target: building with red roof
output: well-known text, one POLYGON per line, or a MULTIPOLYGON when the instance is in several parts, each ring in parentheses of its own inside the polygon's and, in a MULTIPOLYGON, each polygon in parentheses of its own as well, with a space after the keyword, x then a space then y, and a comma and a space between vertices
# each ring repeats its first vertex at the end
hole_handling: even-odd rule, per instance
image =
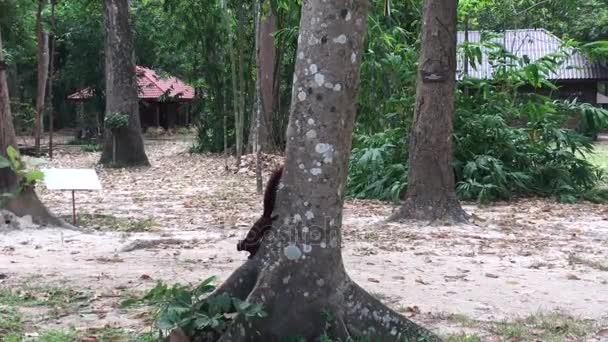
MULTIPOLYGON (((169 128, 178 125, 188 125, 190 122, 190 112, 183 106, 194 99, 195 93, 194 88, 188 85, 176 77, 165 75, 159 76, 154 70, 140 66, 136 66, 136 70, 138 89, 138 96, 140 100, 140 121, 144 129, 151 126, 169 128)), ((91 88, 84 88, 68 96, 67 100, 77 102, 86 101, 94 95, 91 88)))

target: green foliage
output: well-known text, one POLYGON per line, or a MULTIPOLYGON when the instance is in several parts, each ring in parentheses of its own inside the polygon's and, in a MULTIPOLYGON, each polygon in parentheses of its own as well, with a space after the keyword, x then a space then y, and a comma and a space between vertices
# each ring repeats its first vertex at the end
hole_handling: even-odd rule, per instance
POLYGON ((35 108, 32 104, 19 102, 11 102, 11 108, 13 116, 13 124, 16 132, 21 133, 27 133, 31 132, 34 127, 35 123, 35 114, 36 116, 35 108))
POLYGON ((129 119, 129 113, 113 112, 109 113, 105 116, 104 123, 105 127, 111 130, 117 130, 128 127, 129 119))
POLYGON ((216 277, 209 277, 194 289, 179 284, 169 285, 160 282, 141 299, 130 299, 123 301, 122 306, 127 307, 139 303, 156 306, 155 321, 156 326, 165 337, 172 329, 181 328, 187 336, 195 336, 218 337, 236 317, 242 314, 247 320, 266 316, 260 304, 253 304, 233 298, 226 294, 211 296, 212 292, 215 288, 212 284, 216 277))
POLYGON ((81 145, 81 150, 84 152, 99 152, 103 150, 103 146, 100 144, 84 144, 86 145, 81 145))
MULTIPOLYGON (((526 58, 519 58, 509 53, 499 44, 492 40, 492 34, 480 43, 472 43, 460 48, 460 54, 467 54, 474 67, 478 65, 481 51, 485 52, 495 69, 492 80, 465 79, 461 81, 457 99, 454 127, 454 171, 457 183, 456 191, 461 199, 483 202, 533 195, 553 197, 563 202, 573 202, 583 199, 601 202, 608 196, 607 191, 597 188, 604 178, 604 173, 584 158, 593 149, 590 139, 567 127, 572 120, 581 120, 578 130, 591 135, 608 125, 608 111, 574 100, 558 101, 542 95, 521 90, 525 87, 555 89, 547 79, 567 57, 567 50, 547 56, 533 62, 526 58), (471 96, 464 96, 464 87, 471 96)), ((407 139, 404 129, 389 129, 384 132, 371 134, 359 133, 355 136, 349 171, 348 195, 361 198, 365 197, 398 200, 407 186, 407 139)))
POLYGON ((44 179, 44 175, 40 170, 34 169, 28 169, 28 165, 23 162, 19 153, 15 148, 9 145, 6 152, 7 157, 0 155, 0 169, 4 168, 8 168, 17 176, 17 187, 13 192, 5 193, 0 193, 0 204, 4 204, 4 201, 11 199, 27 188, 33 187, 36 182, 44 179))
POLYGON ((19 341, 19 336, 23 329, 23 323, 21 314, 19 313, 17 309, 9 307, 0 307, 0 340, 5 341, 19 341))
POLYGON ((403 161, 403 153, 406 143, 406 133, 404 129, 396 128, 372 135, 360 134, 356 136, 349 165, 349 174, 347 195, 357 198, 371 197, 386 200, 398 201, 407 185, 407 165, 403 161))

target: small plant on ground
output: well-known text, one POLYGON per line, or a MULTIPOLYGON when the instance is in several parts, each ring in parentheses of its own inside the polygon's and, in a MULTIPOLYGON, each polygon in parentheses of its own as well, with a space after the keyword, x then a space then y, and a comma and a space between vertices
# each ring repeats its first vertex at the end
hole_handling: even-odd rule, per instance
POLYGON ((179 328, 188 336, 196 336, 204 341, 215 341, 238 316, 244 316, 247 320, 266 316, 260 304, 253 304, 231 297, 227 294, 211 295, 215 288, 212 284, 216 277, 209 277, 194 289, 178 284, 170 286, 162 282, 158 282, 156 286, 140 299, 129 299, 122 302, 123 307, 128 307, 137 304, 147 304, 155 307, 155 325, 161 334, 161 338, 168 336, 173 329, 179 328))
POLYGON ((116 163, 116 151, 117 147, 116 140, 116 136, 119 131, 127 127, 129 122, 129 113, 113 112, 107 114, 104 120, 104 124, 107 129, 112 132, 112 159, 113 163, 116 163))
POLYGON ((159 225, 153 218, 126 218, 110 215, 94 214, 84 213, 79 215, 79 225, 85 227, 101 228, 103 230, 107 230, 129 232, 141 232, 154 230, 153 229, 159 225))
POLYGON ((34 169, 30 169, 22 159, 20 154, 13 146, 8 146, 6 151, 8 159, 1 155, 0 156, 0 169, 5 168, 9 168, 16 176, 18 180, 17 188, 11 192, 7 193, 0 193, 0 208, 4 202, 13 198, 26 189, 34 186, 36 182, 44 179, 44 175, 41 170, 34 169))
POLYGON ((507 340, 527 341, 528 340, 551 341, 563 341, 582 340, 593 331, 591 323, 560 312, 552 312, 550 313, 541 313, 529 316, 525 318, 511 321, 503 321, 494 324, 493 332, 507 340))
POLYGON ((102 145, 98 144, 86 144, 81 146, 81 150, 84 152, 98 152, 102 151, 103 147, 102 145))
POLYGON ((10 307, 6 307, 0 306, 0 341, 20 341, 19 337, 23 330, 23 326, 22 317, 16 308, 10 307))

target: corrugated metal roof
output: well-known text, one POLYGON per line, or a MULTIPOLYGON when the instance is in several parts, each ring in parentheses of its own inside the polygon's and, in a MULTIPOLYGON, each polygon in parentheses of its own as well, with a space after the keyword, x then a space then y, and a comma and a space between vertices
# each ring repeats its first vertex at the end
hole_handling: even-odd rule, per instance
MULTIPOLYGON (((190 100, 194 98, 194 91, 193 87, 189 86, 179 79, 171 76, 164 78, 159 77, 155 71, 141 66, 136 66, 136 72, 139 91, 138 97, 141 99, 157 99, 164 94, 184 100, 190 100)), ((89 98, 93 96, 93 91, 88 87, 68 96, 68 99, 73 100, 79 100, 89 98)))
MULTIPOLYGON (((550 53, 558 52, 562 44, 560 39, 544 29, 521 29, 519 30, 508 30, 499 38, 493 40, 504 45, 508 51, 520 57, 527 56, 532 62, 550 53)), ((596 62, 592 62, 579 51, 575 49, 571 49, 569 58, 561 67, 556 74, 550 77, 550 79, 557 80, 595 80, 608 79, 608 68, 596 62)), ((488 63, 488 58, 484 55, 482 59, 482 63, 474 68, 469 67, 469 75, 476 78, 491 78, 492 74, 492 66, 488 63)), ((479 42, 481 37, 481 31, 469 31, 468 38, 470 42, 479 42)), ((459 58, 457 71, 459 80, 462 76, 464 62, 459 58)), ((457 35, 458 39, 458 45, 464 43, 464 31, 459 31, 457 35)))

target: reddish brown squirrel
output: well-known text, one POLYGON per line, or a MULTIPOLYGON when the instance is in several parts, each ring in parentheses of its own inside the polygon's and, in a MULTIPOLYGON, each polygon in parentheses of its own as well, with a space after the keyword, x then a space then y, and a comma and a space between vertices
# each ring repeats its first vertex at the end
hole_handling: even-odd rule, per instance
POLYGON ((262 216, 255 222, 244 240, 240 240, 237 244, 237 251, 242 251, 244 250, 250 252, 249 259, 253 258, 260 246, 265 233, 272 227, 272 222, 277 219, 278 215, 272 216, 276 200, 276 196, 283 170, 283 165, 273 172, 267 184, 264 195, 263 210, 262 216))

